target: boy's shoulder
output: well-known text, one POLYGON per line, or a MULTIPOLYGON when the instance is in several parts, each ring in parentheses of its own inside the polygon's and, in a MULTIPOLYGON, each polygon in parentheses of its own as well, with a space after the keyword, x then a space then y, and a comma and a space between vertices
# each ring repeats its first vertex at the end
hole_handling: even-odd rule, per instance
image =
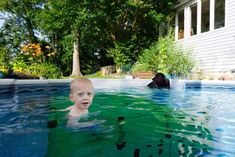
POLYGON ((72 104, 71 106, 67 107, 68 108, 57 110, 60 111, 68 111, 72 110, 73 106, 72 104))

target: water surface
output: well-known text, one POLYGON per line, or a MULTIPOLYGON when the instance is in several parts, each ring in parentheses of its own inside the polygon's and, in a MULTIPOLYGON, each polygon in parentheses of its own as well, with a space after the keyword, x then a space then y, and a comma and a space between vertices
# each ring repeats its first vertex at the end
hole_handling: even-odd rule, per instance
POLYGON ((98 88, 92 105, 90 109, 90 116, 81 120, 86 123, 94 122, 91 126, 86 128, 71 128, 67 127, 66 113, 55 112, 54 109, 58 109, 66 107, 71 104, 68 98, 68 88, 54 88, 49 89, 39 88, 19 90, 12 92, 7 91, 0 94, 0 156, 76 156, 115 156, 119 157, 140 156, 163 156, 167 157, 188 156, 233 156, 235 153, 235 142, 234 138, 235 126, 235 90, 232 88, 199 88, 162 90, 158 89, 148 89, 147 87, 125 88, 98 88), (48 126, 48 122, 56 120, 56 125, 48 126))

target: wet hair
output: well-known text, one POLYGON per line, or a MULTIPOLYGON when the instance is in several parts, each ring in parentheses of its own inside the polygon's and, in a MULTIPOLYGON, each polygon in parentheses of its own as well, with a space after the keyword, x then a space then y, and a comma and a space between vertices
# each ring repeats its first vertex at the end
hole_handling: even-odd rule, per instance
POLYGON ((70 90, 71 92, 75 90, 73 89, 76 89, 79 84, 88 84, 92 85, 93 88, 93 83, 87 78, 77 78, 73 80, 72 80, 70 84, 70 90))

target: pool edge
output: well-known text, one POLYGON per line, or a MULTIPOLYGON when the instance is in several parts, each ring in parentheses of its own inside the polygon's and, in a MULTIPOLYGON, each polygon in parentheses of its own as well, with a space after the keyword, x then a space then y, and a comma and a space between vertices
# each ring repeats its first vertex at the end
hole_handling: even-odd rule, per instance
MULTIPOLYGON (((171 88, 193 88, 208 87, 219 86, 234 87, 235 89, 235 81, 231 81, 211 80, 184 80, 172 79, 170 80, 171 86, 171 88)), ((152 79, 110 79, 94 78, 90 78, 90 79, 94 84, 95 87, 124 87, 145 86, 152 81, 150 80, 152 79)), ((29 80, 30 79, 25 80, 11 79, 0 79, 0 86, 11 86, 32 85, 44 85, 65 84, 69 84, 72 79, 38 79, 40 80, 35 79, 29 80)))

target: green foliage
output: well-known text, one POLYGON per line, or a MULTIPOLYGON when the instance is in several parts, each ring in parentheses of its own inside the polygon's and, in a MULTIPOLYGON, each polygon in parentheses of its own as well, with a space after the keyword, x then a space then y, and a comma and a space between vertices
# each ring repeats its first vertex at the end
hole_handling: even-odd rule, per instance
POLYGON ((169 75, 178 76, 185 76, 192 68, 194 64, 194 62, 190 54, 189 50, 185 50, 176 43, 175 43, 172 35, 161 38, 160 38, 158 42, 152 45, 149 49, 145 49, 139 59, 133 67, 132 71, 135 72, 145 71, 162 72, 169 75))
POLYGON ((38 11, 42 9, 42 4, 43 0, 30 0, 32 1, 24 0, 1 0, 0 5, 0 11, 4 12, 15 18, 17 18, 16 19, 15 23, 19 23, 23 24, 23 30, 25 27, 26 33, 27 34, 21 34, 21 35, 26 37, 27 40, 33 43, 37 41, 37 38, 35 34, 35 31, 37 27, 36 24, 36 16, 38 11))
POLYGON ((143 61, 137 61, 132 68, 132 70, 130 70, 134 73, 139 72, 145 72, 152 71, 151 65, 150 65, 146 63, 141 62, 143 61))
POLYGON ((6 48, 2 47, 0 47, 0 72, 6 74, 8 73, 8 70, 10 66, 10 62, 8 61, 10 61, 6 48))
POLYGON ((146 1, 140 0, 128 0, 124 1, 108 0, 83 1, 73 0, 60 1, 58 0, 49 1, 41 0, 33 0, 29 1, 21 0, 0 0, 0 10, 6 14, 5 24, 2 31, 4 35, 0 39, 4 40, 7 51, 11 56, 17 56, 20 52, 20 48, 23 44, 30 43, 39 43, 44 39, 52 48, 56 55, 45 59, 44 65, 50 63, 62 70, 63 75, 70 75, 72 70, 73 50, 73 42, 77 41, 80 52, 79 52, 81 72, 84 74, 92 73, 102 66, 113 64, 113 60, 118 65, 122 67, 126 67, 135 63, 141 53, 154 42, 158 37, 158 27, 163 22, 167 22, 170 16, 173 12, 173 8, 175 0, 166 0, 162 1, 150 0, 146 1))
POLYGON ((22 60, 18 59, 13 62, 13 71, 33 76, 40 76, 48 78, 60 78, 62 75, 59 70, 56 66, 56 65, 45 63, 33 63, 29 65, 27 64, 22 60))
POLYGON ((7 49, 3 47, 0 47, 0 66, 4 66, 9 64, 9 57, 7 51, 7 49))
POLYGON ((7 19, 4 20, 4 23, 0 31, 0 41, 1 45, 7 49, 8 56, 12 56, 20 52, 20 44, 27 40, 26 35, 27 37, 27 33, 26 29, 20 19, 15 16, 11 16, 9 15, 7 19))
POLYGON ((129 48, 117 43, 115 43, 115 48, 111 48, 107 50, 109 55, 114 58, 114 62, 119 66, 125 65, 126 64, 130 62, 131 61, 129 57, 126 55, 124 55, 130 53, 130 49, 129 48))
MULTIPOLYGON (((113 1, 109 7, 110 8, 104 11, 108 14, 105 14, 105 27, 101 28, 106 30, 107 36, 108 38, 110 35, 111 43, 107 49, 108 54, 112 57, 117 65, 122 66, 126 64, 131 64, 135 63, 138 57, 142 52, 142 50, 148 48, 151 44, 153 42, 158 38, 158 28, 161 22, 167 22, 168 17, 171 13, 171 7, 174 5, 170 3, 169 4, 161 1, 143 1, 135 0, 137 1, 130 0, 125 1, 113 1)), ((105 3, 106 7, 109 5, 105 3)))
POLYGON ((87 75, 86 76, 86 77, 93 78, 104 78, 108 76, 103 75, 101 71, 98 71, 98 72, 87 75))

